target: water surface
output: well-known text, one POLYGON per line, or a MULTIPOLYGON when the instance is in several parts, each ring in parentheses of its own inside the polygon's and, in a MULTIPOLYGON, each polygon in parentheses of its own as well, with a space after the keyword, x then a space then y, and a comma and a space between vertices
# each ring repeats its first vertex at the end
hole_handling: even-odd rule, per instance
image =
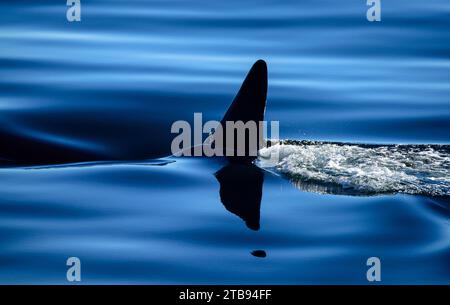
POLYGON ((269 63, 269 87, 266 120, 280 120, 280 136, 285 139, 374 144, 450 145, 450 7, 446 0, 414 1, 382 1, 382 23, 367 23, 365 1, 205 1, 82 1, 82 22, 67 23, 65 1, 21 1, 0 4, 0 159, 4 166, 0 171, 0 283, 66 283, 66 258, 77 255, 82 261, 82 283, 366 283, 367 257, 378 256, 382 263, 382 283, 450 283, 450 256, 448 152, 424 155, 423 159, 438 162, 419 165, 421 154, 360 150, 350 146, 319 146, 320 156, 298 147, 277 167, 231 167, 221 160, 160 158, 170 155, 170 126, 174 120, 193 120, 193 112, 202 112, 204 120, 221 118, 253 62, 261 57, 269 63), (84 161, 109 161, 54 167, 47 164, 84 161), (337 156, 341 163, 330 166, 337 156))

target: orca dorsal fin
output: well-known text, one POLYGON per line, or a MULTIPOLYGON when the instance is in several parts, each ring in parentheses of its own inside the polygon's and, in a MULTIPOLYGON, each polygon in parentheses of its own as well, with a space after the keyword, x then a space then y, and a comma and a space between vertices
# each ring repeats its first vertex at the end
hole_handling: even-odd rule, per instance
POLYGON ((267 71, 267 66, 265 61, 260 59, 254 63, 247 75, 232 103, 221 121, 222 126, 225 126, 225 121, 243 121, 244 123, 251 121, 259 122, 264 120, 264 115, 266 104, 268 82, 267 71))
MULTIPOLYGON (((248 163, 253 161, 257 157, 257 153, 263 142, 262 134, 260 128, 260 122, 264 121, 264 116, 266 104, 268 80, 267 66, 265 60, 258 60, 253 65, 246 77, 232 103, 220 123, 223 129, 221 135, 223 140, 222 145, 224 154, 230 162, 248 163), (246 133, 244 147, 238 147, 238 141, 234 136, 234 143, 228 143, 226 127, 228 122, 237 122, 241 121, 245 124, 251 121, 256 123, 256 138, 252 140, 250 134, 246 133), (251 147, 250 143, 255 143, 256 146, 251 147)), ((214 134, 213 137, 218 135, 214 134)))

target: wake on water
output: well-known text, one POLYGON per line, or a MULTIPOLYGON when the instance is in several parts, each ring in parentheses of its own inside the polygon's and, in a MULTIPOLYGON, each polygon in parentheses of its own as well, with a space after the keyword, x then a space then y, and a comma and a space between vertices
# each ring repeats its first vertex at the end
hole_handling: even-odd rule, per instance
POLYGON ((370 145, 326 142, 308 141, 282 140, 274 145, 260 150, 257 163, 260 167, 278 172, 290 179, 296 186, 303 190, 324 193, 355 195, 371 195, 387 193, 402 193, 432 196, 450 196, 450 145, 370 145), (272 153, 279 154, 278 159, 269 159, 272 153))
MULTIPOLYGON (((402 193, 437 197, 450 198, 450 145, 376 145, 330 142, 289 140, 281 140, 259 150, 256 164, 261 168, 279 173, 287 178, 299 189, 310 192, 351 195, 369 195, 402 193)), ((40 169, 118 164, 155 165, 164 165, 176 161, 169 159, 151 159, 140 161, 105 161, 74 163, 54 165, 27 166, 26 169, 40 169)))

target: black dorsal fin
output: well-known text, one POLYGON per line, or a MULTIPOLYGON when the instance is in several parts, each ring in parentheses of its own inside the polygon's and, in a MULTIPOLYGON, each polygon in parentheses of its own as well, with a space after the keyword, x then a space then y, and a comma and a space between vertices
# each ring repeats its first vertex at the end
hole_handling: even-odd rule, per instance
POLYGON ((267 77, 267 66, 265 61, 260 59, 253 64, 231 105, 224 116, 221 122, 224 127, 226 121, 241 121, 245 122, 252 121, 258 122, 263 121, 266 104, 268 78, 267 77))
POLYGON ((265 60, 258 60, 252 66, 233 101, 220 123, 223 129, 223 150, 229 161, 234 162, 245 163, 252 162, 257 156, 258 149, 261 147, 263 140, 260 128, 260 124, 264 119, 266 103, 268 81, 267 72, 267 66, 265 60), (250 134, 245 134, 245 147, 238 148, 236 137, 234 139, 234 145, 230 145, 226 140, 226 122, 237 122, 241 121, 245 124, 251 121, 256 122, 257 134, 255 139, 250 138, 250 134), (252 146, 248 143, 256 143, 256 151, 252 146))

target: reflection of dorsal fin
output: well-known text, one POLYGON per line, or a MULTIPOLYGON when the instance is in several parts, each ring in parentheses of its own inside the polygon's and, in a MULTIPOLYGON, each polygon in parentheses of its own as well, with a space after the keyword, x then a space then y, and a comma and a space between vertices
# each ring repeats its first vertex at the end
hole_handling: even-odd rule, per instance
POLYGON ((253 230, 259 230, 260 226, 260 211, 262 195, 262 191, 264 178, 264 171, 253 164, 228 164, 215 173, 216 178, 220 184, 220 190, 219 192, 221 201, 226 209, 232 213, 238 216, 245 221, 247 227, 253 230))
POLYGON ((263 121, 266 103, 267 91, 267 66, 264 60, 257 60, 254 64, 247 75, 239 91, 235 97, 231 105, 224 116, 221 122, 223 127, 226 121, 241 121, 245 122, 252 121, 258 122, 263 121))

